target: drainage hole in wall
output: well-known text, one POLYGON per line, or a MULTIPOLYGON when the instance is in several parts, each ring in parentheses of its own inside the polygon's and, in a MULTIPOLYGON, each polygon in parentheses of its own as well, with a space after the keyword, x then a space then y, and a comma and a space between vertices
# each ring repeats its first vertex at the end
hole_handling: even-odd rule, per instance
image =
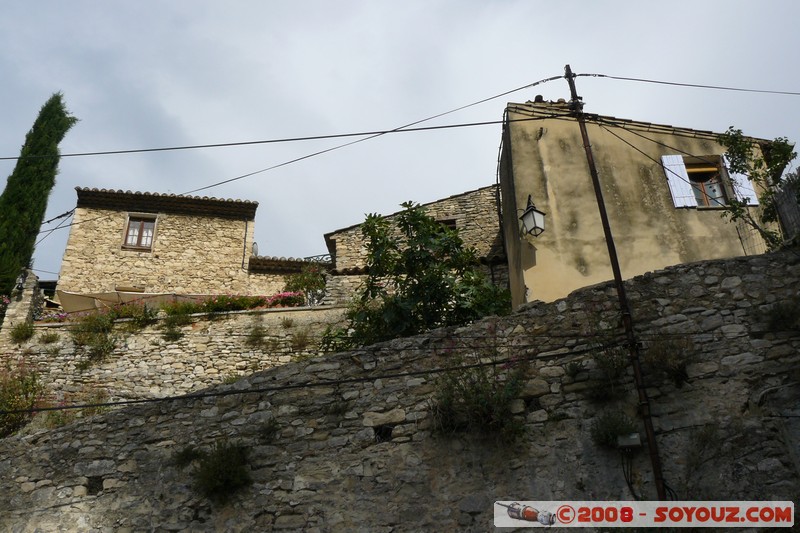
POLYGON ((375 437, 376 442, 386 442, 392 440, 392 431, 394 426, 390 425, 380 425, 373 427, 374 431, 375 437))

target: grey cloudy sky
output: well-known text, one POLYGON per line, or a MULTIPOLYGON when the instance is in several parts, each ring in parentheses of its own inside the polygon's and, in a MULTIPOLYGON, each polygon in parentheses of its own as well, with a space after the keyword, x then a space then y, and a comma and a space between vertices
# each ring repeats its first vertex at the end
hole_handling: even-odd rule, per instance
MULTIPOLYGON (((42 104, 56 91, 63 91, 68 108, 80 120, 61 145, 62 154, 245 141, 390 129, 550 77, 562 75, 566 63, 576 72, 769 90, 800 91, 800 74, 794 59, 799 43, 800 2, 792 0, 594 1, 550 2, 523 0, 294 1, 290 2, 188 0, 120 2, 40 0, 36 2, 4 2, 0 24, 0 157, 16 156, 42 104)), ((261 255, 304 257, 326 252, 322 234, 363 221, 365 212, 392 213, 406 200, 427 202, 494 183, 501 126, 489 126, 387 135, 198 193, 202 195, 259 201, 255 233, 261 255)), ((74 208, 76 186, 179 194, 275 165, 352 140, 344 139, 153 153, 62 158, 58 180, 50 198, 47 219, 74 208)), ((594 78, 577 78, 588 112, 720 132, 733 124, 754 137, 800 139, 800 97, 681 88, 594 78)), ((500 98, 425 124, 432 125, 501 120, 506 102, 568 97, 567 83, 562 79, 500 98)), ((37 247, 34 265, 42 279, 56 279, 68 232, 62 228, 48 235, 37 247)), ((0 161, 0 178, 11 173, 14 161, 0 161)))

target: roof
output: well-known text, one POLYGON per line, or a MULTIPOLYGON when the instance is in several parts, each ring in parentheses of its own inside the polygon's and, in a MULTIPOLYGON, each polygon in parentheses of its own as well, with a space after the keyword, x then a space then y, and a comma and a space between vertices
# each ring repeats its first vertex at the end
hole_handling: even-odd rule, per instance
POLYGON ((306 265, 313 264, 317 264, 327 270, 331 266, 329 260, 292 258, 265 256, 250 256, 248 266, 249 271, 272 273, 281 273, 285 274, 301 272, 306 265))
MULTIPOLYGON (((698 138, 704 138, 716 141, 721 133, 710 131, 687 128, 618 118, 611 116, 588 113, 584 112, 583 115, 586 122, 602 124, 607 126, 639 131, 670 134, 678 136, 698 138)), ((507 111, 544 119, 548 118, 564 120, 576 120, 570 108, 569 103, 561 98, 558 102, 546 101, 530 101, 523 103, 507 103, 507 111)), ((750 137, 745 138, 760 144, 770 144, 769 140, 750 137)))
MULTIPOLYGON (((360 227, 363 223, 363 220, 362 222, 355 224, 336 230, 324 234, 324 238, 329 252, 333 253, 333 245, 332 241, 334 235, 341 233, 360 227)), ((471 194, 487 189, 496 188, 496 184, 487 186, 453 195, 423 204, 418 205, 423 208, 427 206, 437 204, 446 200, 452 199, 471 194)), ((402 212, 402 210, 384 216, 384 218, 389 218, 402 212)))
POLYGON ((161 212, 178 214, 240 219, 245 218, 251 220, 255 218, 258 202, 243 200, 223 199, 212 197, 204 197, 104 189, 76 187, 78 198, 77 207, 144 212, 161 212))

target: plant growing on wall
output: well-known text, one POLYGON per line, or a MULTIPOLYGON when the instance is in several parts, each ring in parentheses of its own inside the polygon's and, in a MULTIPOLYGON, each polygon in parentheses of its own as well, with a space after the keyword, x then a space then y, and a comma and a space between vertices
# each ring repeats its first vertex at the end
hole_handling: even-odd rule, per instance
POLYGON ((523 425, 514 420, 510 405, 519 395, 524 384, 526 369, 526 365, 519 363, 502 367, 492 364, 481 364, 481 357, 456 357, 452 359, 453 366, 465 366, 465 369, 445 373, 435 382, 435 392, 431 402, 431 410, 435 429, 441 433, 446 434, 462 432, 490 436, 504 442, 511 442, 521 435, 523 425))
POLYGON ((225 504, 237 492, 252 483, 247 460, 248 448, 241 444, 221 440, 214 443, 208 451, 189 446, 174 454, 173 461, 177 466, 182 467, 194 463, 193 475, 195 488, 204 495, 216 503, 225 504))
POLYGON ((354 301, 346 313, 347 327, 327 331, 322 345, 327 349, 344 349, 417 334, 439 327, 462 325, 484 316, 504 314, 510 311, 510 297, 508 291, 491 284, 479 269, 475 250, 465 246, 456 229, 446 227, 425 213, 424 209, 408 201, 394 221, 375 214, 368 215, 362 226, 362 233, 365 239, 367 277, 354 301))
POLYGON ((84 315, 70 330, 70 334, 75 345, 85 347, 87 351, 88 359, 79 366, 86 369, 90 364, 100 361, 113 351, 116 345, 116 340, 112 334, 114 321, 114 314, 101 312, 84 315))
POLYGON ((791 143, 785 138, 777 138, 759 151, 757 145, 752 141, 744 137, 741 130, 731 127, 725 133, 719 136, 719 141, 725 148, 729 171, 734 174, 746 174, 752 182, 762 188, 758 198, 761 209, 759 216, 747 208, 747 201, 734 198, 729 199, 726 205, 722 206, 722 216, 727 217, 732 221, 741 221, 756 230, 762 237, 770 249, 780 246, 783 240, 780 232, 769 228, 770 224, 778 221, 778 213, 776 195, 788 183, 800 184, 800 178, 797 173, 782 176, 784 169, 797 155, 791 143))
MULTIPOLYGON (((33 409, 41 399, 44 388, 40 381, 36 372, 21 362, 15 367, 7 366, 0 370, 0 411, 8 411, 33 409)), ((0 439, 8 436, 19 430, 30 421, 33 413, 5 413, 0 416, 0 439)))

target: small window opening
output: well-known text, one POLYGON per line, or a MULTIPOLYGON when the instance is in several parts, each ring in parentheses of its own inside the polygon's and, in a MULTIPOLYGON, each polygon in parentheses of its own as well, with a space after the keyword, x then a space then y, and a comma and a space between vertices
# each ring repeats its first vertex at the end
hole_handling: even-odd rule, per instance
POLYGON ((375 439, 377 443, 391 441, 393 428, 395 426, 389 425, 380 425, 374 427, 375 439))

